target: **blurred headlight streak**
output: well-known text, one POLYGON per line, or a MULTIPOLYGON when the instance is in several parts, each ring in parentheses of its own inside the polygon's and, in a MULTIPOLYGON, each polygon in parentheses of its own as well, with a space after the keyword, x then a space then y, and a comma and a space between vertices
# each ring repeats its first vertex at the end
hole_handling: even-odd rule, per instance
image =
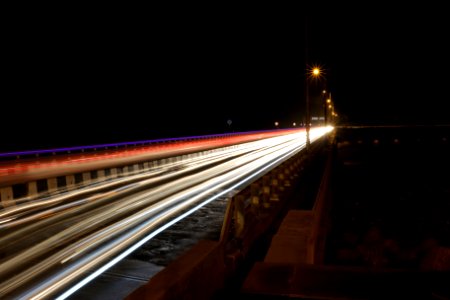
MULTIPOLYGON (((39 204, 28 204, 5 211, 0 215, 2 236, 0 240, 0 250, 5 252, 7 257, 0 262, 0 297, 36 299, 54 297, 65 298, 125 257, 157 234, 202 206, 222 196, 228 196, 252 182, 303 149, 306 141, 305 132, 299 132, 228 147, 222 151, 213 152, 180 161, 169 166, 164 166, 157 172, 132 176, 92 187, 90 191, 82 190, 44 200, 39 204), (15 251, 7 246, 1 246, 17 240, 15 247, 23 246, 15 251), (34 243, 26 243, 27 236, 34 235, 34 243), (17 220, 11 221, 15 215, 17 220)), ((316 128, 309 133, 312 142, 333 128, 316 128)))

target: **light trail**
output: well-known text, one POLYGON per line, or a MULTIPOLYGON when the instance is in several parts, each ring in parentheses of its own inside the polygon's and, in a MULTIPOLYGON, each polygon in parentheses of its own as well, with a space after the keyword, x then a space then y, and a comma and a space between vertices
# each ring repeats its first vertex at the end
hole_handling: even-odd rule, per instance
MULTIPOLYGON (((73 192, 68 200, 47 199, 37 212, 33 210, 35 206, 25 203, 18 207, 4 212, 0 217, 4 234, 0 239, 0 249, 7 257, 0 262, 0 297, 7 297, 37 299, 59 296, 63 299, 116 263, 158 233, 200 207, 237 188, 249 184, 304 148, 306 140, 304 132, 297 132, 250 142, 175 163, 178 168, 172 168, 172 172, 146 175, 138 175, 133 183, 110 183, 106 186, 93 188, 94 195, 83 199, 89 192, 73 192), (30 219, 26 222, 19 221, 25 212, 30 219), (26 243, 27 236, 34 236, 34 243, 26 243), (11 243, 24 248, 13 250, 11 243), (47 232, 54 232, 50 237, 47 232)), ((312 142, 327 132, 332 128, 318 128, 310 132, 312 142)))

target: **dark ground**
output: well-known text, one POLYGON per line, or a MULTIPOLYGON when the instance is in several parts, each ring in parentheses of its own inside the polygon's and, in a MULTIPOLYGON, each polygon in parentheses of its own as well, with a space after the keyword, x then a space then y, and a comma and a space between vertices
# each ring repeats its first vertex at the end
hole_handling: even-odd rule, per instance
POLYGON ((338 130, 339 143, 335 173, 337 179, 334 186, 334 204, 332 212, 332 227, 328 242, 327 263, 366 266, 423 269, 437 268, 433 264, 433 255, 450 247, 450 155, 450 127, 422 127, 420 128, 367 128, 338 130))

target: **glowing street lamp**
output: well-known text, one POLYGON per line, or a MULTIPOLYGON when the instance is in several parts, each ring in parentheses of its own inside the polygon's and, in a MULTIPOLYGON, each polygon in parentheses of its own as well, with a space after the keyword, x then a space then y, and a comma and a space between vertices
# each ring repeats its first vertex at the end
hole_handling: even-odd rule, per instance
POLYGON ((323 106, 324 120, 324 124, 326 127, 327 119, 327 115, 326 102, 325 98, 326 100, 326 92, 328 92, 324 89, 322 92, 323 106))
POLYGON ((331 103, 331 92, 330 92, 328 97, 324 102, 323 107, 324 105, 324 116, 325 126, 326 126, 329 120, 328 121, 328 116, 329 114, 327 108, 331 103))
POLYGON ((319 76, 320 74, 320 69, 316 67, 315 66, 312 70, 312 75, 315 76, 319 76))
POLYGON ((308 73, 309 76, 308 76, 310 80, 319 80, 324 78, 324 76, 325 72, 323 70, 321 66, 313 66, 309 68, 308 73))
POLYGON ((310 109, 309 88, 309 84, 308 79, 310 80, 314 79, 318 79, 322 76, 322 72, 321 68, 317 66, 313 66, 313 67, 308 70, 308 71, 305 90, 306 90, 306 138, 306 148, 309 149, 310 141, 310 130, 311 122, 310 109))

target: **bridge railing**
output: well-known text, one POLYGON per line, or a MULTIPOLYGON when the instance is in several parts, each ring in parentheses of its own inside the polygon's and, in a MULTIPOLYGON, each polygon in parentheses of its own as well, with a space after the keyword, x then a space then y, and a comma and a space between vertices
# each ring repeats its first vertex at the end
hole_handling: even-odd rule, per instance
POLYGON ((251 184, 229 199, 223 223, 220 239, 216 241, 203 240, 152 278, 149 283, 137 289, 125 299, 129 300, 150 298, 154 299, 179 299, 188 295, 193 299, 208 299, 225 287, 225 283, 236 274, 250 254, 256 244, 282 216, 282 211, 286 208, 294 187, 314 155, 328 143, 326 135, 312 144, 309 151, 303 150, 251 184))
MULTIPOLYGON (((60 190, 64 191, 133 173, 142 172, 149 169, 152 164, 157 163, 165 159, 172 160, 184 155, 189 155, 194 152, 204 151, 218 147, 214 145, 205 145, 193 149, 189 148, 170 151, 158 151, 158 153, 139 153, 139 155, 119 157, 112 159, 99 159, 94 162, 88 162, 66 165, 62 168, 53 167, 49 162, 49 168, 41 168, 25 174, 20 173, 7 175, 0 174, 0 207, 15 205, 15 200, 23 198, 32 199, 60 190)), ((25 151, 18 152, 0 153, 0 160, 10 159, 14 162, 21 163, 23 159, 45 156, 72 155, 79 153, 93 152, 99 154, 124 148, 137 149, 154 145, 165 145, 180 142, 197 142, 229 138, 239 136, 243 138, 242 142, 247 142, 258 139, 260 134, 278 134, 291 131, 287 130, 265 130, 197 136, 151 140, 111 144, 106 144, 87 146, 25 151)))
POLYGON ((328 141, 326 136, 311 145, 309 152, 303 151, 285 162, 247 187, 229 200, 221 234, 220 242, 225 245, 225 249, 234 249, 232 252, 227 254, 227 260, 232 264, 238 264, 239 261, 247 256, 251 247, 273 224, 293 192, 292 188, 294 183, 303 171, 307 163, 328 141))
POLYGON ((269 132, 273 132, 275 130, 259 130, 257 131, 251 131, 215 134, 191 136, 168 138, 162 138, 156 139, 135 141, 89 145, 53 148, 49 149, 42 149, 18 151, 0 152, 0 161, 16 160, 21 159, 70 154, 81 153, 85 153, 118 149, 122 149, 132 147, 138 147, 178 142, 200 140, 217 139, 235 136, 269 132))

